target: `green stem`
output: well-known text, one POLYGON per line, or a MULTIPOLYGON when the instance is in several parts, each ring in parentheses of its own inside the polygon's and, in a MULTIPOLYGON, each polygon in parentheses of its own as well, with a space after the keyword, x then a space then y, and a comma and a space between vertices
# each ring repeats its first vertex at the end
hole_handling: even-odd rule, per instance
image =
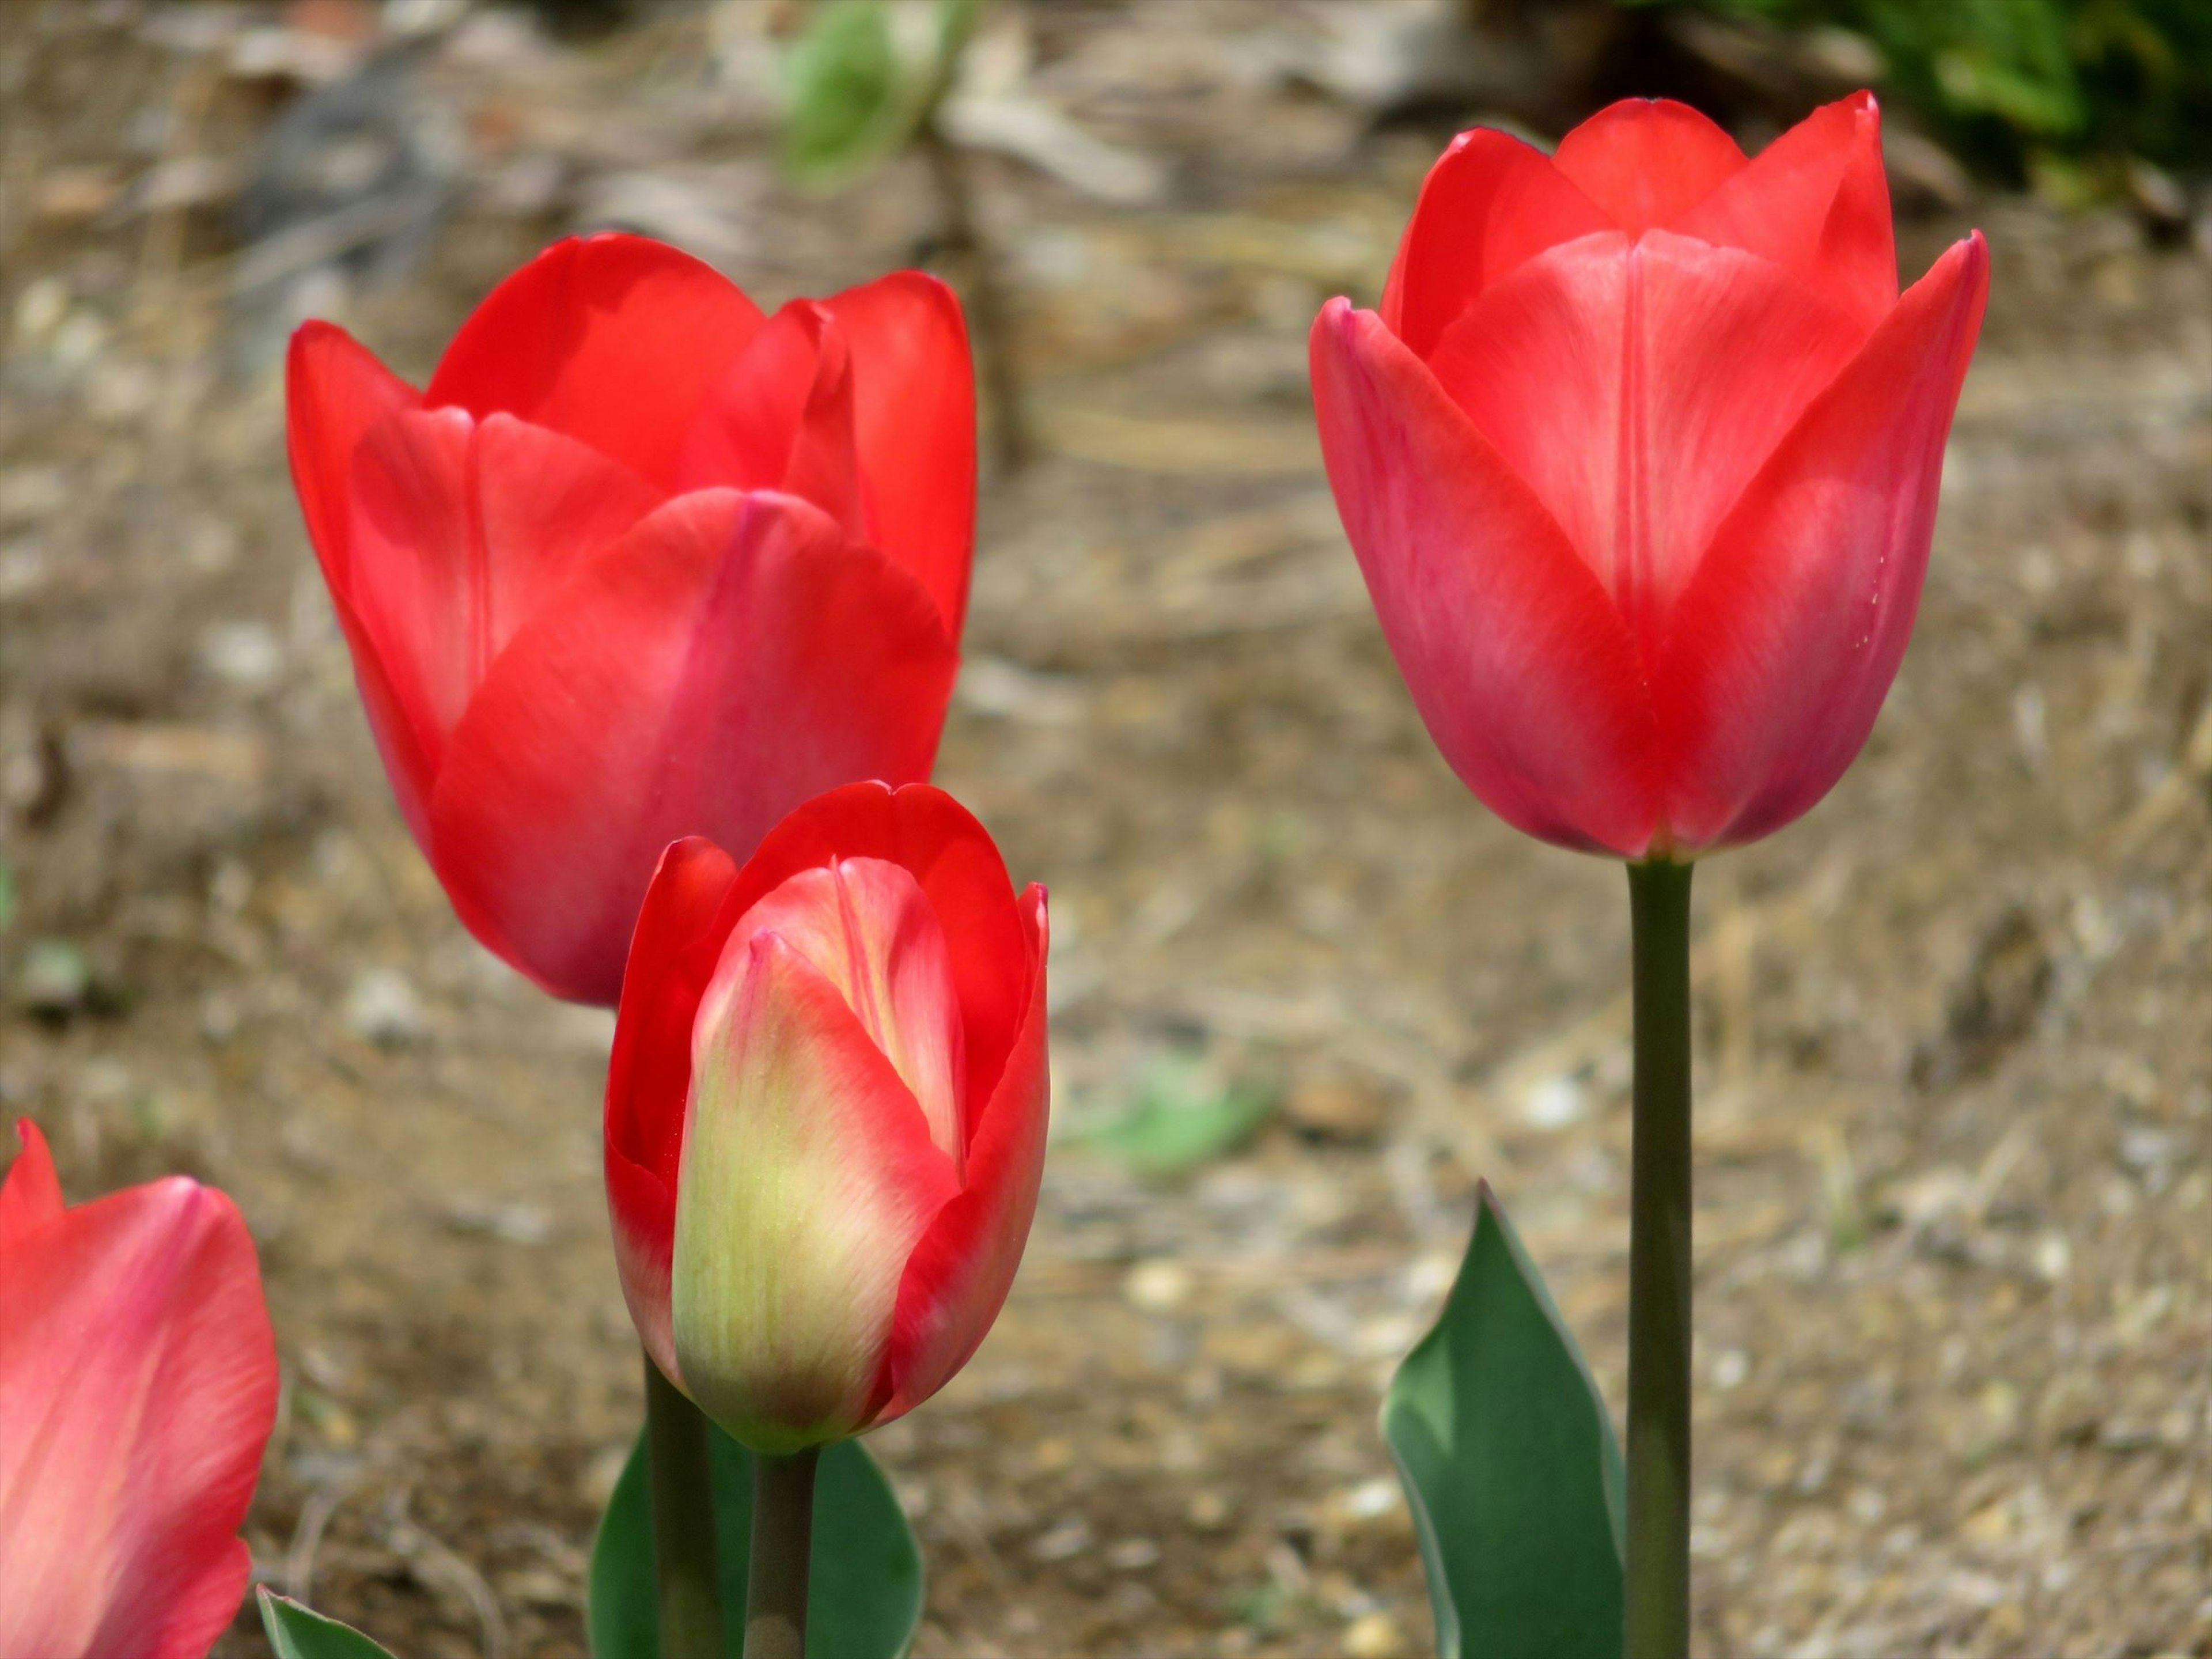
POLYGON ((744 1659, 805 1659, 816 1471, 820 1447, 813 1445, 784 1455, 754 1453, 754 1487, 744 1659))
POLYGON ((644 1364, 657 1583, 660 1659, 722 1659, 724 1628, 717 1561, 708 1420, 696 1407, 672 1385, 647 1356, 644 1364))
POLYGON ((1656 861, 1628 866, 1632 904, 1634 1060, 1626 1478, 1626 1654, 1628 1659, 1686 1659, 1689 1638, 1689 1499, 1691 1471, 1692 1212, 1689 929, 1691 865, 1656 861))

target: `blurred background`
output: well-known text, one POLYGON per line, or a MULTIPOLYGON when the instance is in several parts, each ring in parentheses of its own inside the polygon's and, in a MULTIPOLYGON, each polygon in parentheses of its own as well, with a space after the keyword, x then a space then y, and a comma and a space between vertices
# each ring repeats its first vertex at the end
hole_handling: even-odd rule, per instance
MULTIPOLYGON (((231 1190, 260 1239, 287 1385, 249 1534, 262 1573, 414 1658, 577 1655, 590 1530, 639 1419, 636 1349, 610 1264, 598 1167, 608 1016, 550 1004, 455 924, 389 800, 284 471, 280 359, 294 322, 333 316, 416 381, 492 283, 558 234, 627 226, 709 258, 768 305, 921 263, 959 283, 976 318, 989 405, 975 605, 939 774, 1054 896, 1057 1146, 1024 1272, 994 1336, 942 1398, 873 1439, 921 1533, 932 1579, 921 1656, 1418 1654, 1431 1639, 1409 1522, 1372 1423, 1382 1382, 1442 1297, 1483 1176, 1499 1188, 1619 1407, 1627 1237, 1626 913, 1618 868, 1528 843, 1476 807, 1431 750, 1381 640, 1321 476, 1305 377, 1305 331, 1328 295, 1373 301, 1424 169, 1451 131, 1480 118, 1545 141, 1614 95, 1685 95, 1756 147, 1820 100, 1881 88, 1906 279, 1972 224, 1990 237, 1993 301, 1953 440, 1920 632, 1863 760, 1808 820, 1699 875, 1698 1642, 1709 1656, 2212 1655, 2212 8, 2201 0, 1866 0, 949 3, 0 0, 0 1109, 46 1127, 72 1198, 180 1168, 231 1190)), ((266 1651, 242 1624, 218 1652, 266 1651)))

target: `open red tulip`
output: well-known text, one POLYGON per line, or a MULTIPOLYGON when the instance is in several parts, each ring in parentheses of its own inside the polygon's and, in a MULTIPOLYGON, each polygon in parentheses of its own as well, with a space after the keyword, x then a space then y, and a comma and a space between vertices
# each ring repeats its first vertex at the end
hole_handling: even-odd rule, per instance
POLYGON ((491 949, 556 995, 612 1005, 638 904, 661 849, 676 836, 701 833, 742 854, 789 809, 822 789, 860 777, 917 781, 929 774, 955 670, 969 580, 975 506, 974 398, 964 324, 949 289, 909 271, 764 316, 738 288, 702 263, 642 237, 608 234, 560 242, 498 286, 456 335, 424 392, 401 382, 337 327, 311 322, 294 337, 288 371, 288 428, 294 479, 400 810, 465 923, 491 949))
POLYGON ((825 793, 786 817, 743 866, 700 838, 669 847, 645 898, 623 986, 605 1109, 605 1173, 617 1262, 634 1322, 661 1372, 735 1437, 762 1452, 781 1452, 846 1437, 897 1417, 939 1389, 970 1357, 996 1317, 1014 1276, 1039 1194, 1048 1103, 1045 1012, 1046 904, 1041 886, 1016 894, 988 833, 948 794, 928 786, 860 783, 825 793))
POLYGON ((251 1577, 251 1552, 239 1534, 276 1413, 279 1374, 252 1243, 238 1210, 224 1194, 176 1176, 65 1209, 45 1139, 27 1120, 18 1127, 24 1146, 0 1188, 0 1659, 201 1659, 233 1619, 251 1577))
POLYGON ((1387 636, 1432 737, 1462 781, 1505 820, 1548 842, 1628 857, 1682 856, 1769 834, 1814 805, 1858 753, 1898 668, 1917 610, 1932 532, 1944 443, 1984 307, 1989 262, 1978 233, 1955 246, 1900 297, 1875 100, 1864 93, 1820 110, 1751 160, 1703 115, 1674 102, 1624 101, 1575 129, 1550 156, 1500 131, 1463 133, 1428 174, 1376 314, 1334 300, 1315 324, 1310 354, 1322 449, 1340 512, 1387 636))

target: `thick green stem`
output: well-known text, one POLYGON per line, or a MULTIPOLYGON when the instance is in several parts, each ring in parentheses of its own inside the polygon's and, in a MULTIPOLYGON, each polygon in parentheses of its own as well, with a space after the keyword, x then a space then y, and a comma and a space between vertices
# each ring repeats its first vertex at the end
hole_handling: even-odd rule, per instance
POLYGON ((644 1364, 658 1601, 660 1659, 722 1659, 724 1624, 718 1574, 708 1420, 695 1405, 666 1380, 648 1356, 644 1364))
POLYGON ((754 1454, 753 1505, 744 1659, 804 1659, 805 1653, 817 1446, 784 1455, 754 1454))
POLYGON ((1629 1337, 1626 1613, 1626 1659, 1686 1659, 1689 1639, 1689 1500, 1691 1472, 1692 1240, 1691 1022, 1689 959, 1690 865, 1656 861, 1628 866, 1632 902, 1634 1060, 1629 1337))

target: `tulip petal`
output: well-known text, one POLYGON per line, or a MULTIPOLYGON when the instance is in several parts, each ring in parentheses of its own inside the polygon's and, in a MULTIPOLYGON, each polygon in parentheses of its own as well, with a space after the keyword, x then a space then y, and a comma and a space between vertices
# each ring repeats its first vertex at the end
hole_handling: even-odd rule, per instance
POLYGON ((957 643, 963 627, 972 558, 976 497, 975 400, 968 335, 958 299, 945 283, 923 273, 900 270, 821 301, 851 346, 858 452, 871 508, 872 541, 915 575, 935 599, 950 639, 957 643))
POLYGON ((434 778, 438 742, 417 728, 425 723, 391 678, 376 642, 349 598, 355 564, 350 542, 353 465, 364 435, 389 416, 419 407, 421 394, 384 368, 373 356, 334 325, 312 320, 295 331, 288 353, 286 403, 288 448, 295 490, 349 648, 368 720, 403 816, 419 842, 427 835, 428 796, 434 778))
POLYGON ((669 1286, 685 1103, 690 1079, 690 1040, 697 1009, 720 957, 727 927, 716 926, 720 903, 736 877, 736 862, 708 841, 691 836, 666 848, 645 896, 630 946, 608 1075, 604 1122, 605 1175, 616 1258, 626 1301, 647 1350, 666 1376, 681 1383, 670 1327, 669 1286))
POLYGON ((1613 220, 1555 167, 1550 157, 1518 138, 1487 128, 1461 133, 1429 171, 1391 268, 1379 310, 1384 321, 1416 355, 1425 359, 1453 320, 1490 286, 1548 246, 1613 228, 1613 220))
POLYGON ((27 1236, 9 1238, 0 1287, 0 1653, 131 1655, 153 1659, 200 1659, 234 1614, 251 1574, 250 1551, 236 1534, 246 1516, 275 1411, 278 1373, 252 1242, 234 1206, 222 1194, 179 1176, 124 1191, 66 1212, 27 1236))
POLYGON ((459 409, 395 413, 365 434, 356 459, 348 542, 356 556, 349 596, 391 682, 412 714, 417 742, 434 760, 507 642, 587 557, 617 539, 658 503, 660 495, 635 474, 576 441, 498 413, 476 422, 459 409))
POLYGON ((1784 267, 1869 331, 1896 304, 1899 289, 1890 204, 1882 158, 1879 111, 1872 94, 1863 92, 1821 107, 1777 140, 1673 224, 1681 234, 1719 245, 1738 247, 1784 267))
POLYGON ((791 805, 851 777, 921 778, 930 768, 957 659, 932 604, 914 579, 872 550, 854 545, 816 507, 786 495, 713 489, 671 501, 588 563, 507 645, 451 736, 431 805, 430 857, 465 923, 549 991, 578 1000, 614 1004, 636 914, 660 850, 678 836, 702 833, 733 853, 749 849, 791 805))
POLYGON ((956 1181, 964 1166, 966 1146, 962 1105, 963 1036, 946 937, 920 884, 905 868, 884 860, 860 856, 795 874, 749 909, 731 935, 726 955, 763 931, 775 933, 839 991, 871 1041, 884 1053, 914 1095, 924 1115, 933 1140, 949 1158, 956 1181))
POLYGON ((5 1245, 26 1236, 64 1212, 63 1197, 46 1140, 36 1123, 27 1118, 18 1121, 17 1129, 22 1149, 10 1164, 5 1182, 0 1183, 0 1245, 5 1245))
POLYGON ((676 1352, 691 1398, 734 1436, 759 1451, 780 1451, 853 1433, 870 1422, 883 1403, 880 1377, 902 1273, 915 1242, 957 1188, 950 1161, 933 1143, 913 1096, 830 982, 775 933, 758 933, 727 950, 702 1006, 693 1044, 693 1079, 678 1201, 671 1307, 676 1352))
POLYGON ((442 358, 425 394, 428 406, 457 406, 480 418, 501 411, 574 438, 617 461, 664 492, 672 489, 678 457, 699 410, 738 355, 765 325, 761 313, 738 287, 711 267, 664 244, 632 234, 606 234, 558 241, 499 284, 462 325, 442 358))
POLYGON ((1526 832, 1566 846, 1640 856, 1656 824, 1657 800, 1651 762, 1653 718, 1636 649, 1608 596, 1535 495, 1379 318, 1337 299, 1323 309, 1311 337, 1312 372, 1323 454, 1337 502, 1389 641, 1434 741, 1464 782, 1498 815, 1526 832))
POLYGON ((1633 240, 1609 233, 1550 250, 1490 290, 1449 329, 1429 362, 1435 377, 1550 511, 1641 640, 1647 639, 1690 576, 1717 526, 1799 414, 1857 350, 1864 334, 1850 319, 1775 264, 1657 229, 1633 240))
POLYGON ((1045 891, 1033 884, 1020 899, 1019 912, 1030 979, 1024 1016, 996 1087, 978 1116, 963 1191, 943 1206, 913 1249, 899 1288, 892 1340, 886 1355, 888 1402, 875 1420, 894 1419, 933 1394, 970 1358, 1005 1304, 1033 1219, 1042 1170, 1050 1099, 1045 999, 1048 931, 1045 891))
POLYGON ((1675 100, 1629 99, 1612 104, 1573 129, 1563 138, 1553 158, 1554 167, 1632 237, 1650 228, 1668 226, 1747 165, 1741 151, 1728 134, 1700 112, 1675 100))
MULTIPOLYGON (((1031 994, 1021 923, 1012 880, 988 831, 949 793, 920 782, 895 789, 881 782, 863 781, 828 791, 793 811, 763 838, 723 901, 720 926, 725 933, 765 896, 797 874, 848 858, 880 859, 912 872, 946 937, 967 1053, 963 1100, 977 1103, 990 1099, 1006 1066, 1031 994)), ((964 1126, 972 1144, 980 1120, 972 1109, 964 1126)))
POLYGON ((1978 234, 1955 246, 1901 300, 1856 357, 1809 407, 1725 520, 1676 611, 1654 677, 1671 770, 1666 814, 1676 845, 1688 848, 1756 839, 1804 813, 1832 787, 1863 745, 1898 668, 1916 615, 1933 528, 1944 444, 1987 298, 1988 252, 1978 234))
POLYGON ((782 307, 734 362, 708 398, 686 439, 676 476, 679 491, 718 487, 777 489, 813 502, 858 540, 867 540, 855 435, 853 381, 848 346, 831 316, 815 301, 798 300, 782 307))

